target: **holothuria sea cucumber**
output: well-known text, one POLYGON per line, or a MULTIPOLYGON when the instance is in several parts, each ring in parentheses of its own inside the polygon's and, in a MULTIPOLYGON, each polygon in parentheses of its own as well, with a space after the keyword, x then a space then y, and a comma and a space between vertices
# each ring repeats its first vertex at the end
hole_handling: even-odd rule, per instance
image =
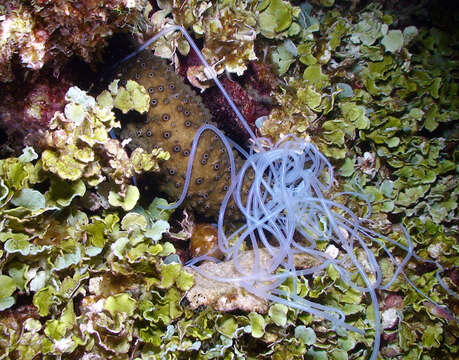
MULTIPOLYGON (((131 120, 123 124, 121 139, 132 138, 127 147, 134 149, 139 146, 148 151, 159 146, 171 154, 170 159, 165 163, 158 178, 159 190, 167 194, 171 200, 177 200, 182 192, 192 143, 197 130, 204 124, 213 124, 209 110, 204 105, 201 98, 191 89, 166 61, 155 56, 145 50, 133 59, 124 64, 121 69, 115 76, 120 79, 120 85, 125 85, 128 80, 134 80, 144 87, 150 95, 150 110, 139 119, 131 120)), ((205 131, 200 138, 194 160, 190 183, 184 206, 191 208, 195 212, 211 218, 216 218, 221 204, 230 184, 230 164, 227 151, 220 138, 214 133, 210 131, 205 131)), ((230 218, 238 217, 234 203, 229 203, 226 215, 230 218)), ((238 168, 242 160, 235 155, 238 168)))

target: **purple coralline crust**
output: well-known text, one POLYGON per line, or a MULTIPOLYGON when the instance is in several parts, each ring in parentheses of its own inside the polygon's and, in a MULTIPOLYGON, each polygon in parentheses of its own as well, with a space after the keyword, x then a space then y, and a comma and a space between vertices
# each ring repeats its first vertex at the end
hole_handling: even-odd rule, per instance
MULTIPOLYGON (((259 61, 251 61, 245 74, 240 77, 234 76, 234 78, 226 77, 222 77, 221 81, 226 90, 234 101, 254 131, 255 131, 255 120, 262 116, 268 115, 274 106, 271 95, 271 92, 275 90, 279 84, 279 80, 272 70, 270 66, 259 61)), ((212 86, 204 91, 203 101, 220 129, 224 130, 227 135, 243 143, 248 140, 249 135, 217 87, 208 84, 204 88, 212 86)), ((181 76, 187 79, 196 88, 190 75, 193 69, 201 69, 202 65, 198 57, 192 49, 187 56, 181 59, 178 71, 181 76)))
MULTIPOLYGON (((242 77, 236 81, 224 77, 221 82, 250 125, 253 131, 255 131, 255 120, 262 116, 268 115, 273 107, 273 105, 270 101, 271 92, 274 90, 278 82, 277 78, 268 65, 253 61, 250 64, 249 71, 242 77)), ((232 109, 224 98, 222 94, 216 87, 211 87, 203 98, 204 102, 209 109, 213 117, 221 129, 234 138, 243 139, 248 140, 249 136, 232 109)))
POLYGON ((49 123, 56 111, 62 111, 65 101, 65 94, 71 85, 70 81, 63 79, 58 80, 45 76, 41 76, 32 84, 23 83, 19 87, 17 83, 5 85, 0 88, 0 125, 7 138, 7 143, 9 147, 9 151, 18 152, 22 149, 24 145, 30 145, 38 148, 39 143, 44 131, 48 128, 49 123))

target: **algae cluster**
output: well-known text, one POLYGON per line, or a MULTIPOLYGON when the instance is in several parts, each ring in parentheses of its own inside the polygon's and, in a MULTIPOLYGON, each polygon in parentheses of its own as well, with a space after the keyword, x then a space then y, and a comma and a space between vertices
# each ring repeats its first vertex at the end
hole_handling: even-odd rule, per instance
POLYGON ((58 73, 72 55, 76 55, 89 63, 100 58, 102 49, 107 45, 107 39, 115 32, 125 31, 129 29, 140 29, 145 22, 143 14, 146 9, 151 8, 146 0, 111 0, 102 2, 87 0, 78 2, 66 0, 40 0, 36 1, 22 0, 0 1, 0 82, 14 81, 15 68, 20 67, 39 71, 45 64, 52 66, 58 73))
MULTIPOLYGON (((342 308, 351 324, 366 331, 364 335, 331 329, 328 323, 280 304, 270 304, 268 313, 245 312, 225 313, 206 308, 192 310, 183 299, 184 292, 193 286, 193 276, 182 266, 176 250, 166 235, 171 231, 170 212, 157 207, 168 203, 162 199, 151 199, 143 209, 138 203, 140 191, 129 182, 132 175, 158 170, 169 155, 159 149, 150 153, 139 151, 128 156, 119 142, 109 138, 108 132, 118 124, 111 109, 146 111, 142 98, 146 91, 133 82, 121 88, 116 82, 95 99, 74 86, 67 93, 65 110, 56 114, 44 139, 44 153, 26 147, 20 157, 0 160, 0 357, 12 359, 56 358, 107 359, 265 359, 366 359, 372 346, 372 312, 369 298, 345 285, 332 266, 314 279, 300 278, 297 293, 328 305, 342 308)), ((220 0, 216 1, 157 1, 149 21, 156 30, 170 23, 182 24, 203 42, 203 53, 218 70, 241 74, 254 56, 273 64, 282 80, 279 89, 272 94, 278 106, 259 124, 261 134, 277 139, 289 132, 314 142, 332 160, 340 175, 336 190, 364 192, 374 206, 370 227, 403 243, 403 236, 394 224, 402 222, 411 234, 418 255, 436 260, 449 270, 444 275, 445 282, 456 291, 458 256, 457 230, 458 168, 458 135, 453 123, 458 119, 459 36, 455 29, 424 19, 419 24, 400 23, 412 15, 392 13, 374 4, 359 9, 358 2, 321 0, 309 2, 220 0)), ((384 332, 380 358, 421 359, 456 359, 458 351, 458 324, 442 309, 434 307, 400 277, 381 297, 384 332)), ((443 291, 435 278, 434 269, 411 262, 405 272, 422 291, 457 314, 457 301, 443 291)), ((157 54, 172 58, 177 50, 186 55, 190 50, 177 32, 153 45, 157 54)), ((396 269, 380 249, 372 245, 387 279, 396 269)), ((363 204, 356 200, 345 205, 364 216, 363 204)), ((281 286, 288 291, 294 291, 289 281, 281 286)), ((335 251, 325 242, 320 246, 335 251)), ((395 252, 397 260, 406 254, 395 252)))

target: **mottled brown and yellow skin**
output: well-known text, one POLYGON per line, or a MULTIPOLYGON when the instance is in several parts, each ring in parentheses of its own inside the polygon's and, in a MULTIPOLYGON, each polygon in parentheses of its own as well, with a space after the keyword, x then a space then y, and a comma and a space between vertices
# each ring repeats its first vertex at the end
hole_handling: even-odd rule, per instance
MULTIPOLYGON (((150 152, 154 147, 160 147, 170 152, 171 158, 163 165, 159 178, 159 190, 168 194, 171 200, 177 200, 182 192, 193 139, 197 130, 206 123, 212 124, 210 113, 203 104, 201 99, 174 71, 165 61, 153 55, 149 51, 144 51, 132 60, 121 65, 120 71, 116 75, 123 85, 130 79, 136 81, 144 87, 150 95, 150 109, 142 121, 129 121, 122 124, 121 139, 132 138, 128 146, 133 149, 139 146, 150 152)), ((210 131, 205 131, 200 138, 193 164, 192 175, 184 206, 192 208, 194 212, 210 218, 215 218, 219 211, 220 206, 230 184, 230 171, 228 154, 220 138, 214 133, 210 131)), ((235 217, 234 204, 230 203, 227 209, 227 216, 235 217)), ((242 159, 238 156, 235 161, 240 164, 242 159)))

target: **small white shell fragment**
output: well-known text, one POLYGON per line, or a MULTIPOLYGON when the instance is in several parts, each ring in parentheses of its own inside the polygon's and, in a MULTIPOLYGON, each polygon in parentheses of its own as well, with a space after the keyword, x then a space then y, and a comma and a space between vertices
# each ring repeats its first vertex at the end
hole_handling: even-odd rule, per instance
POLYGON ((331 258, 336 259, 339 253, 339 249, 335 246, 332 244, 326 248, 325 253, 329 255, 331 258))
POLYGON ((382 324, 384 329, 390 329, 394 327, 397 323, 398 321, 398 317, 397 312, 395 308, 391 308, 382 312, 382 324))

